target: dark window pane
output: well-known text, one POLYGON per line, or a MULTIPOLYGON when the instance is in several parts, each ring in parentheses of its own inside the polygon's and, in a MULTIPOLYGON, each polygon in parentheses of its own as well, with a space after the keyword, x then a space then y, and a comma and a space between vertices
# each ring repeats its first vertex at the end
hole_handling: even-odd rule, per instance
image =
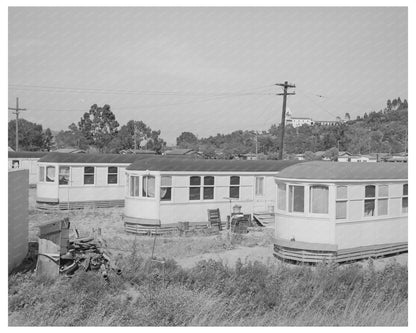
POLYGON ((165 188, 161 188, 161 194, 160 192, 161 200, 162 201, 170 201, 171 199, 171 187, 167 187, 165 188))
POLYGON ((108 184, 117 184, 117 174, 109 174, 108 177, 108 184))
POLYGON ((231 176, 230 179, 230 185, 239 185, 240 183, 240 177, 238 176, 231 176))
POLYGON ((59 184, 62 185, 68 185, 69 181, 69 176, 65 175, 59 175, 59 184))
POLYGON ((214 185, 214 177, 212 176, 205 176, 204 179, 204 185, 214 185))
POLYGON ((402 198, 402 211, 403 213, 407 213, 408 211, 408 198, 406 197, 407 198, 402 198))
POLYGON ((192 200, 200 200, 200 187, 191 187, 190 189, 189 196, 190 194, 189 199, 192 200))
POLYGON ((375 201, 374 199, 372 200, 365 200, 364 203, 364 216, 374 216, 375 205, 375 201))
POLYGON ((117 167, 108 167, 108 173, 111 174, 117 174, 118 172, 117 167))
POLYGON ((84 175, 84 184, 94 184, 94 175, 84 175))
POLYGON ((373 185, 369 185, 365 186, 365 197, 375 197, 375 186, 373 185))
POLYGON ((404 184, 403 187, 403 195, 408 195, 408 184, 404 184))
POLYGON ((239 196, 239 186, 231 186, 230 189, 230 198, 237 198, 238 200, 239 196))
POLYGON ((203 192, 203 198, 206 199, 213 199, 214 197, 214 187, 204 187, 203 192))
POLYGON ((84 167, 84 173, 87 174, 93 174, 94 172, 94 167, 84 167))
POLYGON ((191 176, 190 179, 190 185, 200 185, 201 183, 201 181, 200 176, 191 176))
POLYGON ((19 168, 20 162, 19 160, 13 160, 12 163, 12 168, 19 168))

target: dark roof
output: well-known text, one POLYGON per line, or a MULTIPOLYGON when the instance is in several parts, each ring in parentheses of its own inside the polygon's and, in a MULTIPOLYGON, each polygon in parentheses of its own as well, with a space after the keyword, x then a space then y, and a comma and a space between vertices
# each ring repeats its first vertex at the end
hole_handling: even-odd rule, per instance
POLYGON ((198 153, 192 149, 174 149, 172 150, 168 150, 166 151, 166 155, 183 155, 187 154, 198 153))
POLYGON ((128 170, 134 170, 171 171, 190 171, 213 172, 277 172, 289 166, 299 162, 300 161, 286 160, 280 161, 274 160, 248 161, 244 160, 227 160, 205 159, 198 159, 166 158, 151 158, 138 160, 126 168, 128 170))
POLYGON ((312 180, 316 179, 323 180, 365 180, 404 179, 408 179, 408 171, 407 164, 401 164, 366 162, 347 162, 335 162, 313 161, 290 166, 278 174, 278 178, 299 179, 303 179, 312 180))
POLYGON ((124 154, 126 155, 118 154, 85 154, 63 153, 53 153, 48 154, 39 160, 39 162, 65 163, 122 163, 129 164, 139 159, 145 158, 149 158, 150 154, 124 154))
POLYGON ((8 158, 40 158, 48 154, 48 152, 28 152, 22 151, 20 152, 8 151, 8 158))

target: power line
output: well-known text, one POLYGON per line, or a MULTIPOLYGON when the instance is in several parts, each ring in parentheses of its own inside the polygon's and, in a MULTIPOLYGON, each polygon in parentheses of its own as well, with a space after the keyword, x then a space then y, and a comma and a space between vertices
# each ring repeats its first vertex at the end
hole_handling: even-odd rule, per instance
MULTIPOLYGON (((185 102, 172 103, 160 104, 154 104, 140 105, 125 107, 116 107, 113 109, 120 110, 129 110, 141 108, 158 108, 174 106, 178 106, 189 105, 198 103, 202 103, 214 101, 222 99, 237 97, 254 96, 263 96, 268 95, 272 96, 276 95, 272 93, 266 94, 258 94, 254 95, 250 94, 243 94, 224 96, 217 96, 200 100, 189 101, 185 102)), ((42 111, 65 112, 88 112, 88 110, 84 109, 83 110, 79 109, 49 109, 43 108, 39 109, 35 108, 31 108, 32 111, 42 111)))
POLYGON ((148 90, 118 90, 108 89, 86 88, 78 88, 66 87, 50 86, 9 84, 9 88, 13 90, 26 90, 40 92, 67 93, 79 93, 112 94, 116 95, 121 94, 128 94, 150 96, 181 96, 188 97, 220 96, 237 95, 241 93, 254 94, 259 94, 256 92, 252 92, 255 90, 264 89, 272 86, 271 85, 249 88, 235 91, 227 92, 222 91, 210 93, 204 92, 180 91, 170 91, 148 90))

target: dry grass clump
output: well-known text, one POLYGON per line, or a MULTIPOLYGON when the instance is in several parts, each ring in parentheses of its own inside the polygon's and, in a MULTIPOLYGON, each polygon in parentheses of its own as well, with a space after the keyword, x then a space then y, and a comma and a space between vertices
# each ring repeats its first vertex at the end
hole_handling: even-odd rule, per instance
POLYGON ((212 260, 202 261, 190 269, 184 269, 173 260, 166 260, 164 276, 161 264, 146 260, 133 251, 130 255, 119 260, 124 270, 122 276, 112 275, 108 284, 92 272, 76 274, 72 279, 60 278, 56 280, 39 279, 32 274, 19 274, 9 277, 9 325, 13 325, 150 326, 214 326, 219 325, 242 326, 317 325, 361 325, 407 326, 408 282, 407 267, 393 262, 381 270, 375 270, 371 264, 366 268, 356 265, 334 266, 322 264, 316 267, 296 266, 283 264, 270 266, 257 262, 243 263, 239 260, 234 267, 229 267, 220 262, 212 260))

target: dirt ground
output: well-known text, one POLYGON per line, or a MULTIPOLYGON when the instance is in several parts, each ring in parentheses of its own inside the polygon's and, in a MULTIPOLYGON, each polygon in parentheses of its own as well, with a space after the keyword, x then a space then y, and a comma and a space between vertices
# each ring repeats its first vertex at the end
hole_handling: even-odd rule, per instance
MULTIPOLYGON (((29 189, 29 240, 37 242, 38 229, 39 225, 48 221, 58 218, 69 217, 72 228, 76 228, 83 237, 91 234, 93 229, 101 228, 103 237, 106 241, 110 250, 115 254, 122 255, 128 255, 134 252, 142 256, 150 256, 155 245, 154 256, 161 258, 172 258, 185 268, 190 268, 200 260, 209 259, 219 260, 228 265, 233 266, 239 258, 243 262, 258 261, 271 265, 278 265, 282 263, 273 256, 274 230, 270 228, 259 228, 253 229, 247 234, 230 239, 226 230, 219 233, 198 232, 198 233, 181 237, 177 235, 153 237, 147 236, 138 236, 124 232, 122 218, 123 208, 88 209, 69 211, 61 211, 49 213, 35 209, 35 203, 36 189, 29 189)), ((408 254, 403 254, 397 256, 374 260, 374 267, 378 269, 393 261, 406 265, 408 261, 408 254)), ((369 264, 365 261, 359 263, 364 266, 369 264)))

